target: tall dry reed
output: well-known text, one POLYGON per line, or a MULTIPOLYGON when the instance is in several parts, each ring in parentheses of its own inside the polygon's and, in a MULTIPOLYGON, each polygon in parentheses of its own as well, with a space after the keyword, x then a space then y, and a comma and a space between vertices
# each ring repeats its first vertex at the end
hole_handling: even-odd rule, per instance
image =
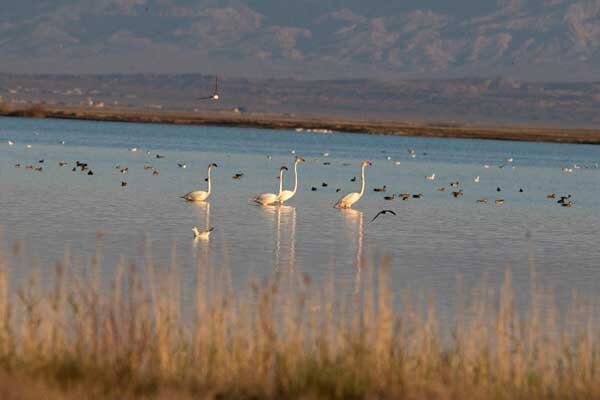
POLYGON ((213 398, 314 398, 499 399, 600 398, 598 330, 591 305, 575 297, 569 312, 560 313, 550 295, 533 286, 528 310, 517 312, 509 271, 498 291, 484 284, 463 296, 451 327, 441 327, 433 301, 417 302, 410 296, 396 300, 390 287, 389 262, 363 266, 363 284, 351 294, 339 293, 332 279, 314 285, 308 277, 291 269, 278 273, 272 280, 251 280, 243 290, 233 290, 229 269, 198 264, 192 313, 182 306, 182 279, 175 263, 167 268, 156 268, 149 257, 143 268, 121 263, 114 268, 108 285, 102 283, 99 254, 88 269, 74 268, 68 253, 49 278, 33 271, 27 283, 12 288, 7 255, 0 255, 0 394, 22 393, 15 398, 36 398, 43 392, 46 398, 213 398))

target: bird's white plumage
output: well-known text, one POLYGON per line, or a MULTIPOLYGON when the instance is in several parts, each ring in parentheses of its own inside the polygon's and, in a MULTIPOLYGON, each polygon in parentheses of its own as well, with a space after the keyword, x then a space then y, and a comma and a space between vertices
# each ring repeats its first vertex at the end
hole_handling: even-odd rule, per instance
POLYGON ((357 202, 362 196, 362 194, 357 192, 353 192, 348 194, 343 197, 336 203, 336 207, 339 208, 351 208, 353 204, 357 202))
POLYGON ((212 167, 216 166, 216 164, 210 164, 208 167, 207 178, 208 186, 206 191, 193 191, 186 194, 181 197, 188 201, 199 202, 207 200, 211 193, 211 171, 212 167))
POLYGON ((278 199, 278 195, 277 195, 273 193, 263 193, 254 198, 254 201, 262 205, 269 205, 275 203, 278 199))
POLYGON ((297 167, 300 162, 304 161, 304 159, 300 157, 296 157, 294 165, 294 179, 295 181, 293 190, 286 190, 280 191, 277 201, 282 204, 286 201, 290 200, 296 193, 297 192, 298 184, 298 174, 297 167))
POLYGON ((353 204, 354 204, 363 196, 365 188, 365 167, 371 165, 371 163, 367 161, 364 161, 361 166, 361 188, 360 192, 349 193, 341 198, 334 206, 336 208, 351 208, 353 204))
POLYGON ((188 201, 205 201, 210 195, 210 193, 206 191, 195 191, 187 193, 183 197, 184 199, 188 201))
POLYGON ((283 203, 288 200, 292 198, 295 194, 295 191, 287 190, 285 190, 281 192, 281 193, 278 197, 277 201, 281 203, 283 203))
POLYGON ((257 196, 253 199, 253 201, 263 206, 271 205, 277 202, 282 192, 283 186, 283 177, 284 171, 288 169, 285 167, 280 168, 279 183, 279 189, 278 194, 270 193, 264 193, 257 196))
POLYGON ((214 229, 215 228, 211 228, 207 230, 203 231, 199 231, 197 227, 195 226, 191 228, 194 234, 194 238, 197 239, 207 239, 209 238, 211 233, 214 229))

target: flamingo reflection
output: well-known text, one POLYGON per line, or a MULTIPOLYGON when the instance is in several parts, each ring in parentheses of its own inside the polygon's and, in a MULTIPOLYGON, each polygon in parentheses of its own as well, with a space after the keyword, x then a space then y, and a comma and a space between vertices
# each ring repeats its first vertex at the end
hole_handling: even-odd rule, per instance
POLYGON ((212 229, 210 225, 211 204, 208 202, 194 202, 193 205, 193 209, 199 226, 204 227, 200 235, 195 234, 195 237, 193 241, 194 247, 196 247, 202 243, 206 244, 202 246, 202 251, 198 253, 201 258, 203 264, 207 265, 209 258, 210 246, 206 245, 210 238, 210 233, 212 229), (204 232, 208 232, 208 234, 203 235, 204 232), (204 220, 204 225, 201 221, 204 220))
POLYGON ((282 228, 284 239, 286 238, 286 228, 290 229, 287 246, 285 239, 284 242, 283 249, 289 249, 288 260, 288 264, 290 268, 293 268, 295 264, 295 244, 296 222, 296 211, 295 207, 281 205, 275 208, 276 219, 275 223, 276 231, 275 256, 275 270, 279 272, 282 262, 281 263, 282 254, 281 256, 282 242, 282 228))
POLYGON ((345 219, 347 226, 346 232, 349 232, 355 235, 355 247, 356 247, 354 263, 356 271, 355 280, 355 292, 358 292, 360 288, 363 257, 363 247, 364 225, 364 217, 362 212, 354 209, 342 209, 341 212, 345 219))

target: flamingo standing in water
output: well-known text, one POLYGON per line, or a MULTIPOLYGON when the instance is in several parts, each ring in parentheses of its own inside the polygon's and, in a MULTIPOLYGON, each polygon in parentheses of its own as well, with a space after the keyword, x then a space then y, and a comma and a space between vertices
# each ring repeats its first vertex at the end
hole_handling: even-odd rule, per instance
POLYGON ((369 161, 363 161, 361 165, 361 188, 360 192, 349 193, 340 199, 334 206, 336 208, 351 208, 354 203, 355 203, 363 196, 365 188, 365 168, 373 164, 369 161))
POLYGON ((289 200, 296 194, 298 186, 298 176, 297 167, 300 162, 304 162, 305 160, 301 157, 296 156, 294 166, 294 180, 295 178, 294 186, 293 190, 287 190, 281 191, 278 197, 278 201, 282 205, 285 201, 289 200))
POLYGON ((211 193, 211 169, 214 167, 218 167, 216 163, 211 163, 208 167, 207 180, 208 184, 207 191, 193 191, 186 194, 181 197, 188 201, 195 201, 193 202, 206 201, 211 193))
POLYGON ((277 202, 279 197, 282 193, 283 185, 283 173, 289 169, 283 165, 280 169, 279 182, 279 190, 278 194, 270 193, 264 193, 259 195, 253 199, 253 201, 263 206, 271 205, 277 202))

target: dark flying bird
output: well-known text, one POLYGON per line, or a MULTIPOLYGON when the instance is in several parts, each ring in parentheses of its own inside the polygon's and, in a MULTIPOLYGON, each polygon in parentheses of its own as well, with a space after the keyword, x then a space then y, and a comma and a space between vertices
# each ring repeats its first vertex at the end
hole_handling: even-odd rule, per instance
POLYGON ((379 212, 378 212, 374 218, 369 222, 372 222, 376 220, 380 215, 383 215, 389 213, 395 216, 396 216, 396 213, 394 211, 390 210, 383 210, 379 212))

